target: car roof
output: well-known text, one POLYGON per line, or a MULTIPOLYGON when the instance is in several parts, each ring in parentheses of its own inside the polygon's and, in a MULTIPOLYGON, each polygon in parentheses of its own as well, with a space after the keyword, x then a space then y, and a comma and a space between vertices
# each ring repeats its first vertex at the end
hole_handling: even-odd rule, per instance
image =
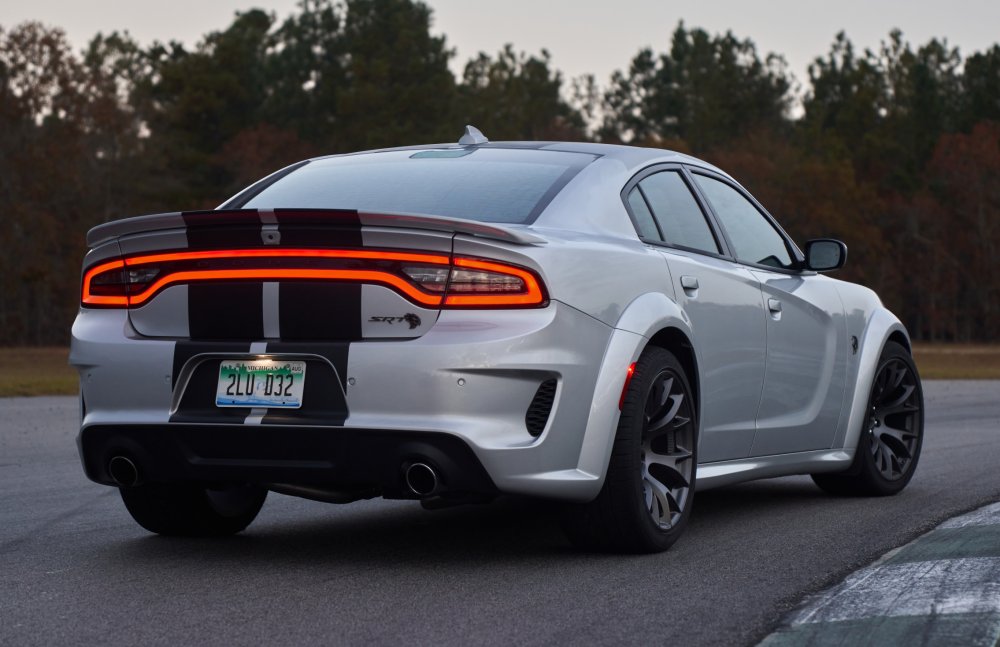
POLYGON ((348 153, 318 156, 314 160, 382 152, 420 150, 451 150, 469 148, 516 149, 525 150, 541 150, 587 154, 617 160, 630 169, 637 169, 655 163, 666 163, 689 164, 712 170, 728 178, 727 173, 703 160, 667 149, 631 146, 627 145, 583 142, 533 141, 498 141, 468 146, 463 146, 453 143, 426 144, 367 150, 348 153))

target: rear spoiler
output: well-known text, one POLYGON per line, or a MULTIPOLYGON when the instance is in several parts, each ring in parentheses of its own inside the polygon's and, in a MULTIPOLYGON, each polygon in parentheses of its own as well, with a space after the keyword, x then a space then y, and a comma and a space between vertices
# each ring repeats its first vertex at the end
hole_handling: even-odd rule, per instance
POLYGON ((319 221, 335 226, 361 226, 407 228, 466 234, 521 245, 540 245, 546 242, 543 238, 529 232, 523 226, 481 222, 441 216, 399 213, 372 213, 350 210, 320 209, 240 209, 165 213, 134 217, 108 222, 92 228, 87 235, 87 245, 92 248, 102 243, 127 235, 155 231, 192 228, 201 226, 254 225, 315 224, 319 221))

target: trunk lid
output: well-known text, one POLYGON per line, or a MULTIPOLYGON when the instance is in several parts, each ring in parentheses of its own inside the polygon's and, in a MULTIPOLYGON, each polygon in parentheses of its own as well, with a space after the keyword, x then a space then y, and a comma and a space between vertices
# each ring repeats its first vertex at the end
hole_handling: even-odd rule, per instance
POLYGON ((131 278, 141 282, 130 286, 129 318, 134 329, 142 336, 225 341, 283 340, 352 341, 367 339, 411 339, 423 335, 436 321, 444 296, 455 233, 465 233, 523 246, 545 242, 525 229, 449 218, 406 214, 369 214, 341 210, 277 209, 219 211, 160 214, 111 222, 91 230, 87 241, 92 247, 117 238, 131 278))

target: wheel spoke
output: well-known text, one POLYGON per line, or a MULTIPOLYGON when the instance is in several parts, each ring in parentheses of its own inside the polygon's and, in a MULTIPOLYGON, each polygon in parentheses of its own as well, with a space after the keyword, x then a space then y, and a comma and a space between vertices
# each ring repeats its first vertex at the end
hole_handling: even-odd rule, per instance
POLYGON ((891 384, 889 388, 889 392, 893 391, 900 386, 907 372, 906 368, 900 368, 898 367, 893 369, 890 380, 891 384))
POLYGON ((911 453, 907 447, 907 442, 900 436, 903 436, 894 430, 883 428, 878 441, 893 455, 907 460, 911 457, 911 453))
POLYGON ((873 389, 874 399, 877 400, 882 396, 886 389, 888 380, 888 372, 884 370, 877 375, 875 382, 875 388, 873 389))
POLYGON ((666 486, 655 478, 648 475, 645 481, 651 493, 649 511, 652 516, 659 524, 669 527, 672 523, 672 516, 674 511, 671 505, 672 495, 666 486))
POLYGON ((647 433, 657 435, 666 429, 675 418, 683 402, 683 395, 669 395, 670 402, 669 406, 665 406, 661 409, 660 414, 648 423, 647 433))
POLYGON ((662 482, 669 488, 689 487, 688 479, 679 465, 692 456, 689 452, 666 455, 651 453, 646 454, 647 469, 654 478, 662 482), (658 469, 653 469, 654 464, 658 469))
POLYGON ((653 493, 659 509, 659 518, 661 522, 670 525, 671 523, 672 512, 669 500, 669 496, 668 492, 665 488, 657 487, 654 481, 653 493))
POLYGON ((905 443, 894 437, 887 434, 883 434, 879 439, 879 442, 891 456, 901 463, 908 461, 912 456, 905 443))
POLYGON ((915 386, 909 385, 902 388, 902 394, 890 402, 880 404, 877 408, 880 413, 884 412, 885 409, 893 409, 901 406, 908 400, 915 390, 915 386))
POLYGON ((876 466, 881 473, 887 478, 894 478, 901 474, 909 462, 910 458, 910 454, 903 447, 896 447, 895 439, 887 437, 890 442, 886 443, 884 438, 877 441, 878 451, 878 457, 876 462, 876 466))
POLYGON ((914 413, 920 410, 917 406, 904 402, 896 406, 880 407, 877 411, 880 417, 883 417, 901 413, 914 413))
POLYGON ((667 401, 671 393, 673 385, 673 377, 669 377, 654 382, 651 390, 651 394, 646 405, 647 421, 655 420, 662 417, 664 410, 668 408, 667 401), (652 407, 652 412, 649 411, 652 407))
POLYGON ((908 457, 904 457, 896 454, 892 454, 892 463, 895 475, 899 475, 903 473, 907 466, 910 460, 908 457))
POLYGON ((879 456, 880 470, 887 474, 891 474, 890 454, 887 447, 883 443, 879 443, 879 456))

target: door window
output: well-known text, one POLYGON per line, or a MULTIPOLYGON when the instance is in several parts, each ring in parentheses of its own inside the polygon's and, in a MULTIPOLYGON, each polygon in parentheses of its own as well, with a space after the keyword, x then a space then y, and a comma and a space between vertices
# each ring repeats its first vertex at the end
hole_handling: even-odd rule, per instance
POLYGON ((696 181, 708 200, 727 234, 737 260, 742 262, 785 269, 790 269, 795 265, 783 237, 757 208, 737 190, 726 183, 704 175, 694 174, 696 181))
POLYGON ((648 206, 645 201, 638 188, 634 188, 628 195, 628 199, 639 235, 643 240, 662 241, 661 237, 648 206))
POLYGON ((639 187, 647 200, 665 241, 671 244, 699 251, 720 254, 720 248, 701 209, 687 185, 677 171, 664 171, 649 176, 639 182, 639 187))

